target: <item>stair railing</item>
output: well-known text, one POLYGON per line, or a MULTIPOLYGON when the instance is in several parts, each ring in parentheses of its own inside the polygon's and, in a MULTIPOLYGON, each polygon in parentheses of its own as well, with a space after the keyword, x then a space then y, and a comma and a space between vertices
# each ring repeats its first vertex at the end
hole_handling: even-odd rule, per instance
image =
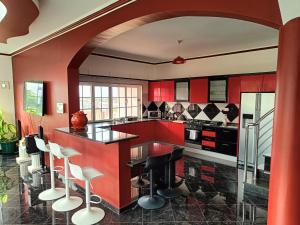
MULTIPOLYGON (((245 146, 244 165, 244 183, 248 182, 247 181, 248 162, 249 142, 249 131, 251 127, 254 127, 255 129, 255 134, 256 140, 255 138, 254 152, 255 150, 254 159, 254 172, 253 176, 255 182, 257 177, 258 164, 258 160, 259 152, 258 154, 259 144, 260 135, 259 134, 260 130, 260 126, 261 122, 265 120, 269 115, 273 113, 275 109, 273 108, 261 117, 255 122, 253 123, 249 123, 246 125, 245 138, 245 146)), ((270 139, 272 137, 271 135, 270 139)), ((266 150, 265 148, 264 151, 266 150)))

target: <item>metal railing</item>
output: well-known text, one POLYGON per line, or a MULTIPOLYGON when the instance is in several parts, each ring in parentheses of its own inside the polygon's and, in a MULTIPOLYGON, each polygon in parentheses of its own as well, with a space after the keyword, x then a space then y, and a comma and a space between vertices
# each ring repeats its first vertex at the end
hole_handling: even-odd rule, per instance
MULTIPOLYGON (((244 165, 244 182, 247 182, 248 161, 249 143, 249 131, 250 127, 254 127, 255 129, 255 136, 256 138, 254 148, 255 153, 254 156, 254 170, 253 177, 255 181, 257 177, 258 164, 258 162, 259 152, 258 154, 259 146, 259 141, 261 137, 265 136, 267 131, 271 131, 269 130, 273 128, 272 127, 266 131, 260 136, 259 134, 260 130, 260 126, 261 122, 265 120, 267 117, 273 113, 275 109, 273 108, 261 117, 255 122, 253 123, 249 123, 246 125, 245 138, 245 146, 244 165)), ((266 148, 259 154, 261 155, 267 148, 266 148)), ((271 136, 266 137, 268 138, 272 138, 272 134, 271 136)), ((268 121, 267 124, 271 122, 269 121, 268 121)))

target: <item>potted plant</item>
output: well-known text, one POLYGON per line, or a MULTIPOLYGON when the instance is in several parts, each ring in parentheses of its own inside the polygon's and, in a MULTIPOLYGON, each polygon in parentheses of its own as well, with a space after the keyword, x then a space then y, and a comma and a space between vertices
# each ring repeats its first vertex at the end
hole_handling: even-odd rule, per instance
POLYGON ((17 144, 16 127, 15 125, 7 123, 4 119, 2 111, 0 109, 0 145, 2 154, 13 154, 16 152, 17 148, 17 144))

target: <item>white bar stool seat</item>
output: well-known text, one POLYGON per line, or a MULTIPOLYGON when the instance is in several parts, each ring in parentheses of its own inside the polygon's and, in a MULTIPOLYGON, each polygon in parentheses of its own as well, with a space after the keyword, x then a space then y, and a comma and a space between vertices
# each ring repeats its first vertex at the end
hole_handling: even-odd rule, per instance
POLYGON ((42 139, 35 137, 36 146, 40 151, 47 152, 49 153, 50 167, 51 184, 51 188, 44 191, 40 193, 38 197, 39 197, 40 200, 47 201, 54 200, 63 197, 65 194, 65 189, 63 188, 56 188, 55 185, 55 181, 54 170, 55 172, 54 165, 54 159, 53 154, 46 145, 43 139, 42 139))
POLYGON ((69 168, 69 158, 75 156, 80 155, 80 153, 70 148, 61 148, 58 144, 49 142, 50 149, 51 151, 56 157, 65 159, 64 160, 64 166, 65 178, 64 176, 65 184, 65 188, 66 196, 54 202, 52 206, 53 210, 60 212, 67 212, 79 207, 82 203, 83 201, 80 197, 74 196, 70 196, 69 187, 69 174, 68 176, 69 168))
MULTIPOLYGON (((105 215, 105 213, 103 209, 96 207, 92 207, 91 208, 90 203, 97 203, 90 200, 91 197, 90 192, 90 180, 100 176, 103 176, 103 174, 95 169, 90 167, 81 168, 80 166, 70 163, 69 163, 71 174, 77 179, 85 181, 86 201, 86 208, 81 209, 74 213, 71 219, 73 223, 78 225, 89 224, 93 224, 97 223, 103 219, 105 215)), ((99 203, 101 202, 101 198, 98 196, 100 199, 99 203)))

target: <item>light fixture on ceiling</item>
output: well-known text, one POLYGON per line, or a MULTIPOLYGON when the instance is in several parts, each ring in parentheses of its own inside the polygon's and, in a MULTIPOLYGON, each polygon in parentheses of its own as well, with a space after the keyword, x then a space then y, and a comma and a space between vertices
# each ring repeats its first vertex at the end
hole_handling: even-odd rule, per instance
MULTIPOLYGON (((184 64, 186 61, 184 58, 178 55, 175 59, 173 59, 172 63, 175 64, 184 64)), ((177 41, 178 43, 178 48, 179 50, 180 46, 183 41, 184 40, 179 40, 177 41)))
POLYGON ((4 4, 0 1, 0 22, 1 22, 7 13, 7 10, 4 4))

